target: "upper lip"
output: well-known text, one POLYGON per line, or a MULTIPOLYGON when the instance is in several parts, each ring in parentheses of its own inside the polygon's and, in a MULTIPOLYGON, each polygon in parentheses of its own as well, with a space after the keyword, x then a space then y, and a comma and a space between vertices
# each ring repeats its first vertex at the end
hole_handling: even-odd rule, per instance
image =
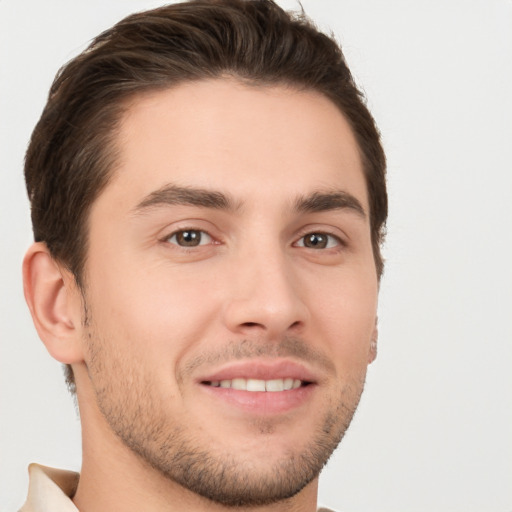
POLYGON ((229 363, 199 378, 198 382, 206 382, 226 380, 231 380, 237 378, 243 378, 265 380, 292 378, 311 383, 318 381, 313 373, 302 364, 288 360, 277 360, 272 361, 264 360, 250 360, 231 363, 229 363))

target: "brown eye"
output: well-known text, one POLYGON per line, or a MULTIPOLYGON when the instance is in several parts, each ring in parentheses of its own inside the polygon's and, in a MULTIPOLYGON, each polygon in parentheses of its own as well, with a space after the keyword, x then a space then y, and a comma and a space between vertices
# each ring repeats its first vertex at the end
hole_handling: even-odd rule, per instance
POLYGON ((211 237, 205 231, 191 229, 187 229, 176 232, 168 238, 168 242, 177 245, 181 247, 195 247, 206 244, 211 243, 211 237))
POLYGON ((309 248, 314 249, 327 249, 335 247, 341 245, 341 241, 338 237, 325 233, 309 233, 302 237, 297 244, 297 246, 309 248))

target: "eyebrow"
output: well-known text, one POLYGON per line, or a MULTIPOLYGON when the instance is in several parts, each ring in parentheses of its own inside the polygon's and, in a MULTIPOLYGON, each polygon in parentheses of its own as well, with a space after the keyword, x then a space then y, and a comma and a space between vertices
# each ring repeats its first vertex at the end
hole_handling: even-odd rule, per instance
POLYGON ((306 196, 301 196, 295 201, 295 210, 302 213, 311 213, 335 210, 343 210, 347 209, 354 212, 359 216, 364 219, 366 218, 366 213, 360 201, 353 195, 344 191, 330 191, 326 192, 315 192, 306 196))
MULTIPOLYGON (((161 206, 170 206, 175 205, 194 206, 219 210, 236 211, 242 206, 242 202, 236 202, 231 196, 219 191, 171 184, 167 184, 147 195, 133 210, 136 214, 161 206)), ((294 210, 300 213, 311 213, 335 210, 351 210, 364 219, 366 218, 365 210, 358 199, 350 193, 343 191, 317 191, 307 195, 298 197, 294 203, 294 210)))
POLYGON ((239 207, 231 197, 221 192, 200 188, 176 186, 178 185, 168 184, 153 192, 146 196, 134 209, 134 213, 141 213, 155 207, 170 205, 180 205, 195 206, 220 210, 235 210, 239 207))

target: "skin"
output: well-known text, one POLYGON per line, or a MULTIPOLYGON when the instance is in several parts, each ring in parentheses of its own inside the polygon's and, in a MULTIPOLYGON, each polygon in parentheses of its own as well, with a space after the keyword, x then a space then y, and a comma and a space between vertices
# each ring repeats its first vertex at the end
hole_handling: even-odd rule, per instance
POLYGON ((244 487, 242 494, 260 496, 259 503, 239 503, 239 509, 315 511, 319 470, 346 430, 362 391, 368 363, 375 357, 378 282, 371 245, 367 192, 357 145, 346 120, 333 103, 318 93, 279 87, 252 87, 228 78, 187 84, 134 98, 121 124, 118 139, 120 158, 114 177, 93 205, 89 220, 90 236, 83 294, 77 289, 73 277, 49 256, 44 244, 33 244, 24 261, 25 293, 39 333, 53 357, 74 367, 83 433, 83 467, 74 502, 81 511, 110 510, 222 511, 237 503, 208 499, 186 485, 190 478, 180 470, 176 450, 196 450, 196 463, 212 474, 224 470, 224 477, 213 481, 216 490, 225 482, 244 487), (206 378, 242 364, 245 372, 276 372, 276 364, 307 374, 309 384, 292 394, 287 390, 256 399, 247 392, 230 394, 203 384, 206 378), (184 229, 201 238, 200 245, 183 247, 184 229), (275 485, 266 501, 262 497, 273 481, 275 485))

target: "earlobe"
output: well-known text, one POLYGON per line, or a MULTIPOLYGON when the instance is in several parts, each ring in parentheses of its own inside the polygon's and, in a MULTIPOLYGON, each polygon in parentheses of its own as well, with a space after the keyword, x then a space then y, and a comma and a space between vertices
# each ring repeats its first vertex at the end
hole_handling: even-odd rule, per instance
POLYGON ((375 319, 375 326, 372 334, 368 356, 368 364, 370 364, 376 359, 377 355, 378 328, 377 324, 379 319, 375 319))
POLYGON ((48 352, 58 361, 68 364, 79 362, 83 360, 81 342, 81 304, 79 294, 73 276, 53 259, 44 243, 37 242, 30 247, 25 256, 23 263, 23 277, 25 298, 31 313, 35 327, 48 352))

